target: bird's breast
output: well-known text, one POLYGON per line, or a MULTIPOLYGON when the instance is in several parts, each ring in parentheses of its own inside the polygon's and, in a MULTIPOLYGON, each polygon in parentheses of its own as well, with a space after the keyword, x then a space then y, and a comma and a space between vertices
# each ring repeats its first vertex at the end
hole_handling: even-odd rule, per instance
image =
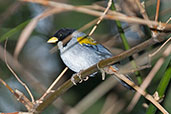
POLYGON ((62 51, 61 49, 61 58, 65 64, 67 66, 72 70, 76 72, 79 72, 80 70, 84 70, 97 63, 104 58, 102 58, 102 57, 90 49, 86 47, 79 44, 77 44, 70 47, 66 48, 65 47, 62 51))

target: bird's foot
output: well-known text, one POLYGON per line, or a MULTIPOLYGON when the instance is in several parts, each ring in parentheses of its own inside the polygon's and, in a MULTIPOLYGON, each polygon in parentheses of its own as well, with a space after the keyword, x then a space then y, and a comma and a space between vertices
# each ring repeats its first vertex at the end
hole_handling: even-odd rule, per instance
POLYGON ((105 80, 105 69, 104 68, 100 68, 99 66, 99 62, 97 65, 98 71, 99 69, 102 74, 102 80, 105 80))
POLYGON ((81 77, 81 71, 75 74, 73 74, 73 76, 71 78, 72 83, 75 85, 77 85, 75 81, 75 77, 78 77, 80 79, 79 83, 82 83, 83 79, 81 77))
POLYGON ((86 81, 90 78, 87 76, 87 77, 83 79, 81 75, 81 73, 82 71, 77 72, 79 73, 74 74, 71 78, 72 83, 75 85, 77 85, 75 81, 75 76, 78 76, 79 80, 80 79, 79 83, 83 83, 81 82, 86 81))

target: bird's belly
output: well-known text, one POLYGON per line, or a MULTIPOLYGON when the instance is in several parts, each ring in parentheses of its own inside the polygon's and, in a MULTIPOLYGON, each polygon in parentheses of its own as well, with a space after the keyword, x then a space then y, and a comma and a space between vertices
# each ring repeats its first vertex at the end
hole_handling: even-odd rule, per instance
POLYGON ((101 60, 104 59, 104 58, 98 55, 90 50, 83 49, 79 48, 78 47, 76 51, 75 49, 71 49, 68 51, 64 51, 66 52, 61 53, 61 57, 66 66, 67 66, 72 70, 76 72, 78 72, 82 70, 84 70, 97 63, 101 60), (78 50, 79 49, 79 52, 78 50))

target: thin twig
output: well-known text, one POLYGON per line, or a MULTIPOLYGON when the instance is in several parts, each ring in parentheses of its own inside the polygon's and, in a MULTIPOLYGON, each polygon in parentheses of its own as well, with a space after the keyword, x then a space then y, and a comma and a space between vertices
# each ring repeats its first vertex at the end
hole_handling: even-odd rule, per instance
POLYGON ((136 0, 136 3, 140 10, 141 15, 142 15, 145 20, 149 20, 148 16, 144 8, 140 2, 140 0, 136 0))
MULTIPOLYGON (((159 12, 160 4, 160 0, 157 0, 156 13, 155 17, 155 21, 158 22, 159 12)), ((153 32, 152 30, 152 35, 155 36, 158 34, 157 30, 155 30, 153 32)), ((156 26, 154 26, 155 29, 158 27, 156 26)))
POLYGON ((142 89, 136 85, 131 81, 123 75, 118 73, 115 71, 113 71, 113 74, 117 76, 117 77, 125 82, 132 87, 138 92, 142 95, 148 100, 152 103, 164 114, 169 114, 155 99, 150 95, 142 89))
POLYGON ((17 60, 19 54, 22 49, 22 48, 28 39, 34 29, 39 21, 42 19, 47 17, 55 13, 58 13, 62 11, 66 11, 64 10, 63 10, 55 8, 49 8, 42 13, 37 16, 30 21, 30 22, 24 29, 20 35, 14 52, 14 56, 17 60))
POLYGON ((100 23, 107 13, 112 4, 112 0, 109 0, 108 3, 107 7, 103 13, 99 18, 99 19, 96 24, 93 28, 88 35, 89 36, 91 36, 96 29, 97 27, 100 23))
POLYGON ((32 100, 32 103, 34 103, 34 101, 35 101, 33 96, 29 88, 17 75, 9 65, 7 61, 6 52, 7 43, 8 39, 5 41, 4 52, 4 54, 5 62, 8 68, 18 81, 21 85, 23 85, 26 90, 30 96, 32 100))
POLYGON ((42 97, 38 100, 42 102, 45 97, 51 92, 53 87, 58 83, 61 78, 68 69, 68 67, 66 67, 61 73, 58 77, 57 75, 57 78, 55 80, 50 86, 47 90, 42 96, 42 97))
MULTIPOLYGON (((34 77, 36 76, 32 75, 32 73, 28 71, 27 70, 18 60, 14 59, 10 53, 9 54, 7 50, 6 52, 6 56, 7 56, 8 63, 12 68, 13 69, 22 76, 22 78, 28 82, 29 84, 30 82, 30 87, 31 85, 33 89, 40 94, 43 94, 44 93, 46 89, 45 85, 44 85, 39 82, 41 81, 36 78, 34 77)), ((63 100, 61 98, 57 98, 59 99, 54 100, 53 106, 57 108, 61 108, 61 104, 62 105, 68 108, 69 106, 65 104, 63 100)), ((1 53, 0 55, 0 59, 5 62, 4 55, 4 53, 1 53)), ((0 52, 3 52, 4 50, 4 49, 0 44, 0 52)))
POLYGON ((155 21, 158 21, 159 13, 160 4, 160 0, 157 0, 157 5, 156 10, 155 21))
MULTIPOLYGON (((147 76, 143 82, 140 87, 143 91, 144 90, 147 88, 151 81, 154 77, 157 72, 160 68, 164 61, 164 58, 163 57, 158 60, 153 68, 147 76)), ((127 109, 129 111, 131 111, 135 105, 138 101, 141 95, 139 95, 141 94, 137 92, 134 96, 132 100, 128 106, 127 109)), ((171 45, 169 45, 167 49, 163 52, 163 56, 168 56, 169 53, 166 54, 168 55, 164 55, 166 52, 167 51, 171 48, 171 45)))
POLYGON ((17 99, 19 101, 24 104, 24 106, 29 110, 27 111, 31 111, 31 110, 33 107, 33 103, 30 102, 30 101, 23 93, 16 89, 15 91, 3 80, 0 78, 0 82, 14 95, 17 99))
POLYGON ((0 82, 13 94, 16 95, 13 93, 15 93, 13 89, 3 80, 0 78, 0 82))
POLYGON ((171 17, 166 21, 166 25, 167 24, 171 21, 171 17))
POLYGON ((161 47, 157 49, 157 51, 153 52, 155 53, 149 54, 150 59, 151 58, 159 52, 171 39, 171 36, 168 40, 167 38, 167 41, 164 42, 161 47))
POLYGON ((17 98, 18 102, 19 101, 27 108, 28 112, 31 112, 34 106, 34 103, 31 102, 24 94, 24 93, 16 89, 15 90, 15 94, 17 98))

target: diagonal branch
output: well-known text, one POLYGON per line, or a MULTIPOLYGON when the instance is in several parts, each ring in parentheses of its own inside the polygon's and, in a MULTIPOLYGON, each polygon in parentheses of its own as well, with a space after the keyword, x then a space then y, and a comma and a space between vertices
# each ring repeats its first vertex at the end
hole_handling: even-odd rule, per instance
POLYGON ((4 52, 4 56, 6 65, 10 71, 21 85, 24 87, 30 96, 31 100, 32 98, 32 103, 34 103, 34 101, 35 101, 33 96, 29 88, 26 83, 23 82, 17 75, 8 63, 8 61, 6 55, 7 51, 6 53, 6 49, 8 38, 5 42, 5 46, 4 49, 5 47, 4 52))
MULTIPOLYGON (((21 78, 25 80, 25 81, 29 83, 29 84, 34 90, 40 94, 44 93, 45 92, 47 87, 42 84, 41 83, 38 79, 23 66, 18 60, 14 59, 14 58, 10 53, 9 54, 7 50, 6 52, 6 58, 8 59, 8 63, 17 74, 20 74, 21 78)), ((54 107, 58 108, 60 107, 59 104, 63 104, 63 100, 61 98, 57 98, 59 99, 55 100, 53 106, 56 106, 54 107)), ((0 44, 0 59, 5 62, 4 53, 3 54, 4 49, 0 44)), ((66 104, 65 107, 67 107, 66 104)))
MULTIPOLYGON (((164 40, 164 38, 163 37, 167 34, 162 34, 158 35, 155 39, 153 38, 152 38, 134 47, 129 50, 122 53, 116 56, 114 56, 110 58, 103 60, 98 63, 98 65, 100 68, 104 68, 105 67, 113 64, 118 61, 130 56, 135 53, 139 52, 144 49, 146 49, 146 48, 155 44, 164 40)), ((49 96, 45 99, 44 100, 41 104, 37 105, 37 107, 33 110, 37 113, 39 113, 49 106, 51 103, 61 95, 64 93, 73 86, 73 84, 71 80, 66 81, 64 84, 62 84, 56 91, 55 89, 54 93, 49 94, 49 96)), ((81 74, 81 78, 83 79, 87 77, 89 75, 93 73, 98 71, 97 64, 96 64, 91 67, 85 70, 80 73, 81 74)), ((80 78, 77 76, 74 76, 76 84, 77 83, 80 81, 80 78)))

